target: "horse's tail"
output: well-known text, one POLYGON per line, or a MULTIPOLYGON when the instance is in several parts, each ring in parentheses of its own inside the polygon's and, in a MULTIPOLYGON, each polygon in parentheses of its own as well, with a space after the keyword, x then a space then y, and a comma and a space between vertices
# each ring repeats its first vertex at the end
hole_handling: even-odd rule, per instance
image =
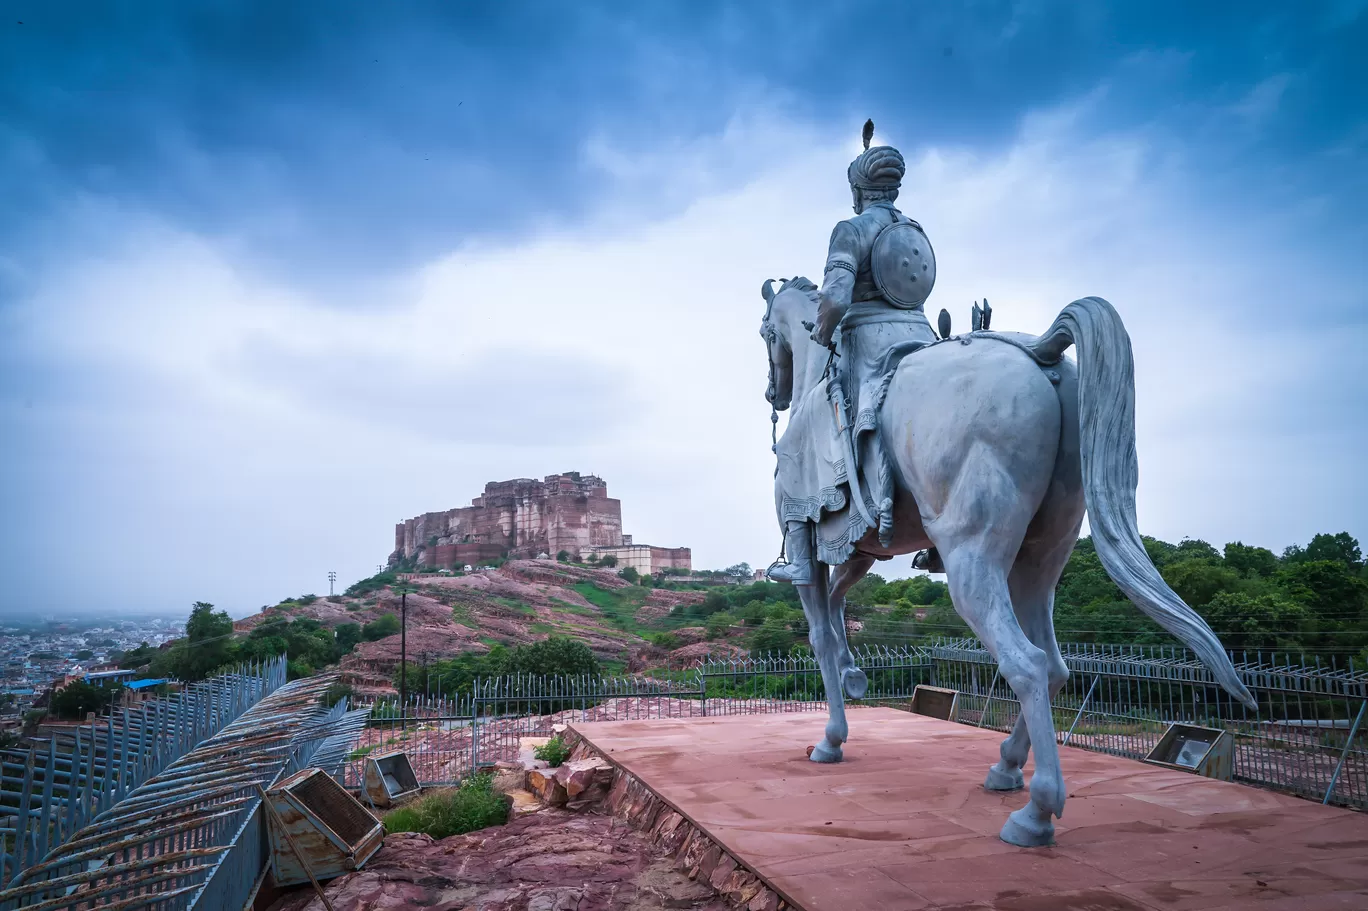
POLYGON ((1138 478, 1135 432, 1133 359, 1129 337, 1115 308, 1100 297, 1087 297, 1069 304, 1032 348, 1041 360, 1056 360, 1071 343, 1077 348, 1081 464, 1087 512, 1095 548, 1108 575, 1140 610, 1188 646, 1212 673, 1223 688, 1253 709, 1257 704, 1230 661, 1226 651, 1208 624, 1167 585, 1147 555, 1137 526, 1135 498, 1138 478))

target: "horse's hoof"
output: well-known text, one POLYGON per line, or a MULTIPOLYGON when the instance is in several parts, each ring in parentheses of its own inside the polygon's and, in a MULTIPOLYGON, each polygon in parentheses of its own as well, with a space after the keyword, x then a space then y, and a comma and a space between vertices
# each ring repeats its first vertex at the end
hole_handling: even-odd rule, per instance
POLYGON ((1029 802, 1026 806, 1013 812, 1000 832, 1000 837, 1004 842, 1021 847, 1040 847, 1052 845, 1054 841, 1054 826, 1047 812, 1043 821, 1039 817, 1040 812, 1029 802))
POLYGON ((860 668, 852 667, 843 671, 842 676, 843 689, 848 697, 852 699, 861 699, 867 691, 868 681, 866 674, 860 668))
POLYGON ((824 741, 810 748, 808 755, 809 761, 820 763, 837 763, 842 761, 843 753, 840 747, 832 747, 824 741))
POLYGON ((1022 771, 1018 769, 1007 771, 999 769, 997 765, 990 766, 984 785, 985 789, 995 791, 1013 791, 1022 789, 1024 785, 1024 779, 1022 771))

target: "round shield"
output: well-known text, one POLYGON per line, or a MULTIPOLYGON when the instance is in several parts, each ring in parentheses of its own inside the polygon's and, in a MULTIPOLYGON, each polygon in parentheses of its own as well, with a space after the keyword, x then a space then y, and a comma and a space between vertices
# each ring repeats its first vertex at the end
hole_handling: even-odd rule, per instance
POLYGON ((900 221, 882 229, 875 239, 871 255, 871 269, 875 284, 889 303, 902 309, 914 309, 921 306, 929 296, 935 281, 936 269, 933 250, 925 234, 915 222, 900 221))

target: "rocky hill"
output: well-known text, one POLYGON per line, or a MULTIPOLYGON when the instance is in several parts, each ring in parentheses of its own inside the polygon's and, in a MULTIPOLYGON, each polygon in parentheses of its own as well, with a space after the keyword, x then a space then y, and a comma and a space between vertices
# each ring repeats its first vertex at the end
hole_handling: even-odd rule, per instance
MULTIPOLYGON (((662 590, 631 585, 614 571, 543 560, 513 560, 499 567, 456 576, 431 575, 401 576, 394 583, 358 584, 347 595, 286 601, 235 623, 235 629, 242 634, 265 622, 310 618, 331 629, 345 623, 366 624, 401 611, 400 596, 393 590, 398 582, 409 585, 407 647, 410 662, 436 661, 469 652, 482 653, 496 645, 515 646, 558 634, 584 642, 607 667, 638 669, 672 663, 672 652, 650 645, 645 636, 669 629, 679 644, 677 661, 684 661, 700 650, 705 631, 700 628, 680 628, 668 618, 673 607, 701 602, 706 592, 662 590)), ((361 643, 341 660, 341 670, 358 683, 382 687, 393 675, 400 658, 401 638, 397 634, 361 643)))

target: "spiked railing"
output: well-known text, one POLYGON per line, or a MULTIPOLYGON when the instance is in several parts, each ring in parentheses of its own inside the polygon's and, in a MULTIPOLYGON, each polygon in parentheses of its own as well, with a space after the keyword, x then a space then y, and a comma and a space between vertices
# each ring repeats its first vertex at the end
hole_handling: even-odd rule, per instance
POLYGON ((135 708, 116 708, 90 722, 68 725, 52 725, 26 749, 0 752, 0 837, 0 888, 9 883, 17 874, 62 845, 89 820, 101 814, 149 778, 216 733, 285 682, 284 658, 240 666, 229 673, 187 686, 177 695, 147 701, 135 708))

